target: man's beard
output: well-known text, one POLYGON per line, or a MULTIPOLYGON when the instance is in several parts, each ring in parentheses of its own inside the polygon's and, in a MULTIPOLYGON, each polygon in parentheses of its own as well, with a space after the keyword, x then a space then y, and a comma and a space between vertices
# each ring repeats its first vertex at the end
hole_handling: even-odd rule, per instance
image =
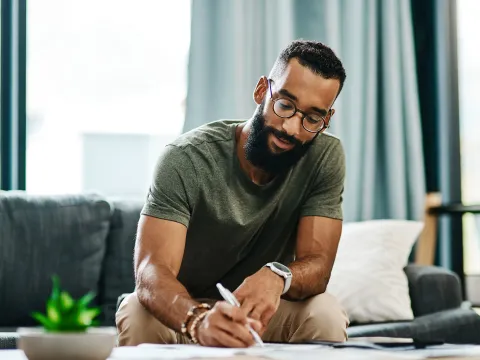
POLYGON ((253 116, 250 132, 244 146, 246 158, 249 161, 256 167, 260 168, 268 173, 276 175, 285 172, 298 162, 305 154, 312 144, 313 140, 303 144, 294 137, 273 128, 265 125, 265 120, 263 113, 264 103, 262 103, 253 116), (276 154, 271 151, 268 144, 268 139, 270 133, 281 139, 295 145, 291 150, 276 154))

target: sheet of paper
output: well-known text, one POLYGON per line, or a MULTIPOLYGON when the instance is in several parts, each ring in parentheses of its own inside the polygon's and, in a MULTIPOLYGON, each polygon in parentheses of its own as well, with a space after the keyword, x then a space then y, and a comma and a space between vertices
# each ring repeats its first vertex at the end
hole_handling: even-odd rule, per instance
POLYGON ((248 348, 225 348, 203 347, 192 345, 167 345, 145 344, 141 344, 138 348, 169 352, 169 354, 176 353, 182 354, 187 354, 193 357, 224 357, 238 355, 248 355, 261 356, 278 352, 291 351, 289 352, 310 351, 324 348, 320 345, 282 344, 267 344, 263 347, 255 346, 248 348))
POLYGON ((347 360, 420 360, 420 356, 413 354, 388 353, 383 351, 358 349, 335 349, 327 346, 317 345, 292 345, 286 344, 284 345, 275 345, 263 352, 257 348, 251 348, 246 351, 247 355, 263 357, 275 360, 315 360, 324 359, 347 360))
POLYGON ((480 346, 470 345, 454 345, 446 344, 441 346, 433 346, 429 348, 423 349, 413 350, 409 351, 409 352, 424 358, 426 359, 431 358, 453 358, 453 357, 461 359, 470 357, 476 359, 480 358, 480 346))
POLYGON ((191 345, 168 345, 142 344, 137 347, 136 357, 132 356, 136 352, 130 353, 125 352, 116 354, 110 359, 125 359, 130 358, 135 360, 166 359, 180 359, 225 358, 235 356, 245 356, 263 358, 267 358, 275 360, 297 360, 300 358, 303 360, 317 360, 320 358, 332 358, 340 360, 372 360, 379 359, 383 360, 420 359, 417 355, 411 354, 387 353, 375 350, 333 349, 329 347, 321 345, 279 344, 265 344, 265 347, 259 347, 255 346, 244 349, 233 348, 228 349, 224 348, 203 347, 191 345))
POLYGON ((0 350, 0 359, 3 360, 27 360, 26 356, 25 356, 23 351, 19 350, 0 350))
POLYGON ((215 348, 209 348, 187 345, 141 345, 137 347, 123 347, 115 348, 108 360, 126 359, 139 360, 181 359, 202 358, 210 357, 208 358, 226 357, 235 355, 235 351, 231 349, 215 348))
POLYGON ((226 358, 240 355, 277 360, 312 360, 325 359, 348 360, 378 360, 423 359, 448 357, 468 358, 480 359, 480 346, 458 346, 454 345, 407 351, 389 351, 358 349, 349 348, 345 349, 335 349, 320 345, 268 344, 264 347, 253 347, 245 349, 237 349, 204 347, 192 345, 167 345, 143 344, 136 347, 125 347, 115 348, 108 360, 116 360, 125 359, 136 360, 188 359, 217 358, 226 358))
POLYGON ((323 348, 321 345, 302 345, 268 344, 264 347, 258 347, 254 346, 249 348, 224 348, 204 347, 192 345, 170 345, 148 344, 142 344, 137 347, 125 347, 115 348, 110 357, 109 360, 130 359, 134 360, 167 359, 180 359, 203 358, 224 358, 237 355, 256 356, 264 356, 287 352, 290 354, 290 358, 294 359, 299 352, 311 352, 323 348))

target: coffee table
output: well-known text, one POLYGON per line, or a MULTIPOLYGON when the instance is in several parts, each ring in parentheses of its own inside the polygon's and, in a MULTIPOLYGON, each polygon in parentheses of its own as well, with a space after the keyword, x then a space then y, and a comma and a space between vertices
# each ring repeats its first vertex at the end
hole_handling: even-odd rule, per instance
MULTIPOLYGON (((374 351, 356 350, 341 350, 325 349, 311 354, 308 356, 302 356, 302 360, 318 359, 327 360, 392 360, 413 359, 415 358, 402 356, 395 354, 382 353, 374 351)), ((234 355, 236 356, 218 357, 207 357, 197 358, 195 359, 210 360, 264 360, 269 359, 264 356, 246 355, 234 355)), ((0 350, 0 358, 3 360, 27 360, 22 351, 20 350, 0 350)), ((141 360, 141 352, 140 348, 137 357, 132 358, 127 356, 123 357, 117 357, 109 358, 108 360, 126 359, 135 360, 141 360)), ((292 357, 284 357, 284 356, 273 358, 272 359, 288 360, 290 358, 294 360, 298 359, 298 354, 295 358, 292 354, 292 357)), ((159 358, 157 360, 170 359, 166 357, 159 358)), ((480 360, 480 357, 476 358, 471 358, 471 360, 480 360)), ((152 360, 154 358, 146 357, 144 359, 152 360)), ((173 360, 176 358, 175 357, 169 358, 173 360)))
MULTIPOLYGON (((256 349, 248 349, 253 350, 252 354, 238 355, 229 355, 232 351, 229 349, 216 349, 200 348, 199 357, 180 357, 179 353, 169 355, 164 351, 156 356, 146 347, 141 345, 137 347, 132 347, 116 348, 108 360, 127 360, 155 359, 159 360, 176 359, 229 360, 265 360, 269 358, 276 360, 316 360, 320 359, 325 360, 378 360, 427 359, 426 354, 410 352, 387 352, 375 350, 356 349, 352 348, 346 349, 334 349, 326 347, 321 347, 313 349, 307 347, 303 350, 298 345, 294 345, 291 351, 273 351, 267 354, 255 354, 256 349), (210 350, 211 356, 207 355, 210 350)), ((457 360, 461 359, 476 360, 480 360, 480 346, 470 346, 469 356, 442 356, 441 360, 457 360)), ((22 350, 0 350, 0 360, 27 360, 22 350)))

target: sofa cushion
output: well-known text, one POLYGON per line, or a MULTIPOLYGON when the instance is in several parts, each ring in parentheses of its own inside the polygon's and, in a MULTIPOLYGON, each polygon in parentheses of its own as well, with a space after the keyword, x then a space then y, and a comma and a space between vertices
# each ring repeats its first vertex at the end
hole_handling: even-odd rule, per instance
POLYGON ((120 200, 110 199, 113 208, 113 212, 109 234, 107 240, 107 248, 101 278, 99 297, 103 307, 103 314, 102 323, 106 326, 110 326, 115 325, 115 315, 117 299, 121 294, 132 292, 135 286, 134 281, 133 256, 135 241, 135 236, 138 222, 143 204, 143 201, 129 200, 120 200))
POLYGON ((16 192, 0 192, 0 308, 2 312, 0 319, 0 326, 27 326, 36 324, 31 315, 32 311, 45 311, 45 303, 51 291, 52 285, 51 276, 56 273, 60 278, 62 288, 68 291, 76 298, 91 290, 98 292, 98 286, 102 263, 106 247, 106 240, 111 213, 110 204, 98 195, 90 194, 67 196, 37 196, 16 192))
POLYGON ((357 337, 388 337, 411 338, 421 342, 439 342, 480 344, 480 316, 474 311, 470 309, 458 308, 418 317, 410 322, 402 322, 379 324, 353 326, 347 329, 347 333, 350 338, 357 337))
POLYGON ((404 270, 414 243, 423 228, 423 223, 415 221, 397 220, 391 220, 387 219, 345 223, 343 228, 336 258, 327 290, 337 298, 347 313, 351 322, 365 323, 387 321, 410 320, 414 317, 412 312, 408 281, 404 270))

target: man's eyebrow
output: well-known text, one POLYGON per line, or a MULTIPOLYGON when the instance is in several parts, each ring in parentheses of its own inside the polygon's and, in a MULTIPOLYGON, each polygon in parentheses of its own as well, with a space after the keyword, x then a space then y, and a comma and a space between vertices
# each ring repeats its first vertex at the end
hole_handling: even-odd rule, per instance
POLYGON ((316 112, 320 114, 322 116, 326 116, 328 114, 328 110, 324 109, 321 109, 316 107, 312 107, 311 109, 316 112))
MULTIPOLYGON (((297 101, 298 99, 298 98, 287 90, 285 89, 281 89, 277 92, 279 92, 279 94, 283 95, 289 98, 294 101, 297 101)), ((328 110, 324 109, 321 109, 317 107, 311 107, 312 110, 318 113, 322 116, 326 116, 328 114, 328 110)))
POLYGON ((298 100, 298 98, 287 90, 285 89, 280 89, 279 92, 281 94, 288 97, 293 100, 296 101, 298 100))

